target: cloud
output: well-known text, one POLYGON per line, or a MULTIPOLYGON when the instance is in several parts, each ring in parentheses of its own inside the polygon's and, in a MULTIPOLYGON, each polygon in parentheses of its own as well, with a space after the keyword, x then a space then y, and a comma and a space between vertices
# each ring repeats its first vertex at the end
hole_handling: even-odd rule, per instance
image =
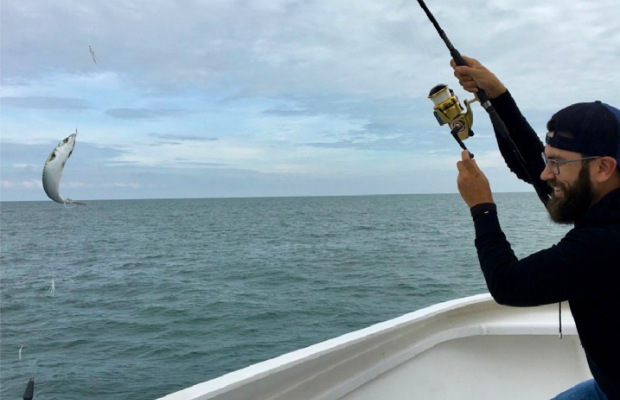
MULTIPOLYGON (((163 90, 194 87, 203 90, 219 90, 244 97, 283 96, 293 93, 322 94, 348 94, 373 97, 389 94, 402 96, 425 93, 437 82, 452 79, 445 47, 416 2, 359 0, 355 1, 303 1, 277 0, 245 2, 223 1, 187 1, 182 4, 159 2, 111 0, 103 3, 86 3, 77 7, 69 0, 40 3, 32 0, 3 4, 3 79, 7 80, 52 74, 61 71, 76 74, 85 74, 103 70, 117 71, 134 83, 163 90), (83 38, 88 38, 99 58, 99 64, 94 65, 83 38), (184 20, 183 28, 171 29, 178 20, 184 20), (41 38, 55 38, 53 42, 41 38)), ((568 86, 565 91, 578 93, 593 89, 595 82, 611 82, 615 76, 607 66, 618 57, 613 51, 618 42, 618 21, 609 18, 608 11, 615 4, 610 0, 575 0, 543 5, 534 0, 506 3, 496 0, 475 0, 464 10, 456 0, 450 0, 430 6, 449 36, 462 52, 478 57, 499 71, 524 93, 529 94, 550 80, 568 86), (467 24, 467 18, 475 18, 481 23, 467 24), (573 60, 568 66, 564 59, 573 60)), ((600 91, 610 95, 616 92, 599 86, 600 91)), ((545 98, 526 100, 544 105, 545 98)), ((558 84, 556 90, 564 92, 558 84)))
POLYGON ((137 183, 131 182, 132 183, 118 182, 112 182, 108 183, 103 183, 99 186, 106 188, 128 188, 137 189, 141 187, 141 185, 137 183))
POLYGON ((159 141, 161 142, 151 143, 147 145, 151 147, 156 147, 172 145, 180 145, 184 144, 182 142, 164 141, 159 141))
POLYGON ((120 119, 155 119, 169 117, 173 117, 183 115, 189 113, 183 110, 167 109, 144 109, 122 108, 117 109, 111 109, 106 111, 106 114, 113 118, 120 119))
POLYGON ((175 161, 168 164, 173 165, 187 167, 205 167, 209 168, 216 167, 224 167, 228 166, 228 164, 220 163, 202 162, 194 161, 186 161, 180 160, 176 161, 175 159, 175 161))
POLYGON ((12 167, 16 169, 28 169, 28 170, 41 167, 39 166, 41 165, 34 164, 20 163, 16 163, 18 164, 13 164, 12 167))
POLYGON ((92 185, 87 183, 76 181, 72 181, 64 182, 64 181, 60 183, 60 188, 84 188, 89 187, 92 185))
MULTIPOLYGON (((135 183, 146 196, 168 195, 170 186, 187 195, 199 190, 194 182, 204 183, 206 194, 257 193, 284 193, 280 186, 306 192, 305 187, 313 187, 319 194, 330 190, 314 186, 295 186, 297 175, 319 180, 331 175, 373 177, 376 190, 389 190, 382 182, 399 182, 400 176, 412 173, 428 178, 425 166, 434 162, 452 172, 453 160, 460 150, 445 128, 437 125, 426 93, 438 83, 448 83, 461 99, 472 98, 459 87, 448 64, 449 55, 433 27, 415 2, 362 0, 290 0, 153 2, 144 0, 93 2, 23 0, 3 3, 0 21, 2 28, 2 138, 2 177, 11 185, 39 179, 43 163, 58 141, 79 124, 81 138, 62 178, 70 182, 88 182, 93 188, 70 187, 79 193, 134 194, 133 186, 109 187, 97 193, 104 182, 135 183), (88 45, 97 53, 98 64, 93 64, 88 45), (75 118, 58 112, 76 110, 75 118), (150 193, 148 184, 158 184, 150 193)), ((571 103, 598 99, 614 104, 620 85, 613 68, 620 60, 620 22, 608 16, 616 0, 571 0, 542 3, 536 0, 471 0, 465 9, 458 0, 447 0, 428 5, 460 52, 478 58, 508 86, 531 125, 541 133, 550 114, 571 103)), ((488 168, 501 168, 493 133, 483 109, 476 103, 474 130, 477 135, 466 143, 488 168)), ((444 191, 454 190, 453 180, 446 171, 444 191)), ((325 184, 353 189, 352 185, 325 180, 325 184)))
MULTIPOLYGON (((125 183, 127 182, 107 182, 96 184, 74 181, 70 181, 68 182, 61 182, 60 187, 63 188, 73 189, 78 188, 91 188, 95 187, 106 188, 130 188, 137 189, 141 187, 140 184, 133 182, 125 183)), ((15 181, 2 180, 0 183, 3 189, 41 189, 43 188, 41 180, 32 180, 15 182, 15 181)))
MULTIPOLYGON (((42 171, 45 161, 51 152, 58 143, 57 141, 48 141, 47 144, 27 144, 8 142, 2 142, 0 145, 0 160, 3 167, 10 165, 15 167, 19 166, 25 169, 34 169, 38 168, 42 171)), ((99 166, 120 156, 127 151, 117 148, 78 141, 71 157, 67 163, 66 171, 86 165, 95 165, 99 166)))
POLYGON ((349 140, 345 140, 337 142, 326 142, 306 143, 302 145, 313 147, 329 149, 346 149, 365 150, 399 152, 410 152, 419 151, 421 148, 420 144, 411 140, 411 138, 406 138, 402 136, 399 136, 394 138, 388 139, 367 140, 361 141, 349 140))
POLYGON ((264 114, 269 115, 274 115, 284 117, 307 116, 317 115, 316 111, 306 110, 292 110, 284 109, 280 110, 274 109, 270 109, 272 110, 268 110, 264 111, 264 114))
POLYGON ((175 134, 166 134, 150 133, 149 136, 160 139, 178 140, 189 141, 215 141, 219 138, 210 137, 206 137, 193 135, 175 134))
POLYGON ((50 110, 82 110, 90 108, 85 100, 81 99, 69 98, 47 97, 38 97, 34 96, 30 97, 21 97, 5 96, 0 98, 0 105, 9 107, 37 109, 50 110))
POLYGON ((30 190, 31 189, 42 189, 42 184, 41 180, 31 179, 33 180, 20 181, 16 181, 2 180, 1 183, 2 188, 9 189, 15 188, 26 189, 30 190))

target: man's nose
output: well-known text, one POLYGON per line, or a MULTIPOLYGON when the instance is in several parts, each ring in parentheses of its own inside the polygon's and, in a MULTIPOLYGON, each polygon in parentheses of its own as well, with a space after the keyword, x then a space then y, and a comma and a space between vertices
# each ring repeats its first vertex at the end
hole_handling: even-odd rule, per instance
POLYGON ((551 170, 551 169, 547 164, 541 173, 540 178, 544 181, 548 181, 554 178, 556 176, 555 175, 551 170))

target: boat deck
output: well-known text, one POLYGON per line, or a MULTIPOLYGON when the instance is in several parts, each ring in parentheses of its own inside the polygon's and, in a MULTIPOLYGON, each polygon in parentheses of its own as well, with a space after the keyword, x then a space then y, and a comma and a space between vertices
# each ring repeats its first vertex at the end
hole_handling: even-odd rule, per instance
POLYGON ((167 396, 161 400, 237 400, 241 399, 270 400, 326 400, 475 399, 542 400, 549 399, 573 385, 591 377, 568 305, 563 304, 562 313, 564 338, 558 338, 558 305, 527 308, 503 307, 494 302, 490 295, 484 294, 439 304, 263 362, 167 396))
POLYGON ((575 384, 591 377, 586 365, 584 368, 583 351, 579 351, 580 346, 576 336, 566 336, 561 340, 553 336, 482 336, 465 338, 443 342, 385 374, 379 376, 363 386, 340 398, 344 400, 409 399, 467 399, 548 400, 575 384))

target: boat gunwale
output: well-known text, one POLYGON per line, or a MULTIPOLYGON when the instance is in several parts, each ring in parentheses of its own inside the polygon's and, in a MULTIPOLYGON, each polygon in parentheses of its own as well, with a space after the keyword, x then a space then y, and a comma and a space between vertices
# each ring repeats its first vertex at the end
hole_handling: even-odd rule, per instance
MULTIPOLYGON (((449 314, 457 316, 461 314, 480 313, 499 306, 488 293, 484 293, 435 304, 337 337, 260 362, 164 396, 159 400, 206 400, 298 366, 382 336, 389 337, 391 333, 401 330, 405 332, 380 343, 379 346, 387 346, 390 341, 398 340, 400 336, 408 334, 407 328, 411 326, 422 327, 426 320, 431 321, 435 317, 449 314)), ((325 396, 320 396, 316 399, 329 398, 336 398, 349 392, 364 383, 440 343, 450 340, 473 336, 488 335, 532 334, 549 335, 557 333, 557 325, 546 324, 530 325, 497 323, 483 324, 479 323, 440 331, 421 340, 335 387, 325 396)), ((350 361, 344 358, 342 361, 295 385, 284 390, 280 395, 326 372, 350 361)), ((577 335, 573 325, 568 320, 563 333, 568 336, 577 335)), ((370 347, 366 352, 376 350, 370 347)), ((359 352, 354 358, 364 354, 359 352)))

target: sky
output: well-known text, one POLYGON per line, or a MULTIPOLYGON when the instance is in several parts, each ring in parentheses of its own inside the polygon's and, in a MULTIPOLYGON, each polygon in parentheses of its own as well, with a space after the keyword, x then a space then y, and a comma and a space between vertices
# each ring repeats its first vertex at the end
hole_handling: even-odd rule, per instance
MULTIPOLYGON (((460 87, 450 68, 448 51, 416 1, 388 0, 132 0, 80 1, 1 0, 0 7, 0 197, 2 201, 47 200, 40 181, 44 162, 57 143, 78 129, 77 145, 63 172, 60 194, 73 200, 457 193, 456 180, 460 149, 445 127, 437 125, 427 92, 438 83, 448 84, 462 100, 473 97, 460 87)), ((616 0, 427 0, 427 4, 460 53, 479 59, 502 80, 542 139, 547 121, 554 112, 575 102, 600 100, 618 106, 620 51, 620 19, 609 17, 618 11, 616 0)), ((474 136, 466 141, 495 192, 534 191, 509 172, 499 152, 487 114, 479 105, 474 105, 474 136)))

